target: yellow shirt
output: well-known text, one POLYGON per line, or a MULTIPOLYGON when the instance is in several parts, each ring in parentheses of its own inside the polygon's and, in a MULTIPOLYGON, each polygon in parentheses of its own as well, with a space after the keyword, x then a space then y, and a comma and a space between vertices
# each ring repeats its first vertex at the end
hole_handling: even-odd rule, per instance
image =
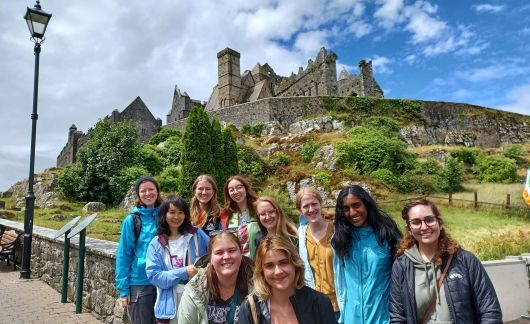
POLYGON ((333 251, 331 245, 331 238, 333 234, 333 223, 329 221, 326 235, 319 241, 314 239, 311 233, 310 226, 307 226, 306 233, 306 240, 308 256, 308 260, 314 276, 315 286, 315 290, 319 291, 328 296, 333 306, 335 312, 339 311, 339 309, 336 297, 334 283, 333 260, 333 251))

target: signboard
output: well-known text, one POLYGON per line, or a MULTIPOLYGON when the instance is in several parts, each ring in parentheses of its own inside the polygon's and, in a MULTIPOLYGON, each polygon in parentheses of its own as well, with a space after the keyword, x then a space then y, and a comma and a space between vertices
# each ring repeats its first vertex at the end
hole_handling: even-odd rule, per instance
POLYGON ((54 239, 56 239, 62 236, 63 235, 73 227, 78 221, 81 217, 82 216, 77 216, 65 225, 54 235, 54 239))
POLYGON ((87 217, 76 226, 71 232, 68 236, 68 238, 71 238, 79 233, 89 225, 96 219, 97 215, 97 213, 95 213, 87 217))

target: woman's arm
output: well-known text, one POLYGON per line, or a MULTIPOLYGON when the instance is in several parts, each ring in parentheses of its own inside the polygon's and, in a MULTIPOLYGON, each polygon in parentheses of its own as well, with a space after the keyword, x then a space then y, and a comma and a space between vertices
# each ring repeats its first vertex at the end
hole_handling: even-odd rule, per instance
POLYGON ((179 283, 180 280, 188 280, 188 273, 186 267, 183 267, 176 269, 167 270, 164 260, 164 253, 158 241, 158 237, 155 237, 149 244, 146 257, 146 273, 149 280, 152 284, 162 289, 168 289, 179 283))
POLYGON ((116 275, 115 280, 117 289, 121 298, 129 297, 130 291, 130 270, 134 255, 135 241, 134 233, 133 231, 132 216, 128 215, 124 220, 121 227, 121 232, 116 255, 116 275))
POLYGON ((407 287, 404 287, 403 283, 405 274, 404 269, 399 261, 393 263, 391 280, 390 301, 390 323, 407 323, 407 315, 405 312, 404 306, 402 302, 403 298, 403 292, 407 290, 407 287))

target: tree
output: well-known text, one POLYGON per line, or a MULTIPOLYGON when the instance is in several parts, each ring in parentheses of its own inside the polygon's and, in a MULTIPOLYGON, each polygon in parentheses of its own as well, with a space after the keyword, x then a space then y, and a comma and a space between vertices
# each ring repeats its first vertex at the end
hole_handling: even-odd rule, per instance
POLYGON ((139 147, 137 129, 133 124, 125 122, 112 123, 107 119, 101 119, 89 133, 89 139, 78 152, 76 165, 68 168, 59 176, 59 186, 65 197, 73 200, 88 201, 92 200, 107 203, 114 203, 122 198, 115 195, 112 183, 119 174, 121 169, 132 166, 139 153, 139 147), (78 185, 73 185, 70 181, 75 181, 78 185))
POLYGON ((136 158, 135 164, 144 168, 148 171, 149 174, 154 175, 159 174, 167 163, 166 159, 162 155, 157 148, 151 145, 147 144, 145 145, 141 145, 138 156, 136 158))
POLYGON ((179 194, 186 200, 191 199, 191 188, 197 176, 206 173, 211 173, 213 168, 212 161, 211 137, 210 124, 207 113, 200 108, 193 108, 190 113, 186 125, 185 132, 182 139, 183 149, 181 156, 181 174, 179 186, 179 194))
MULTIPOLYGON (((213 118, 211 125, 211 134, 210 132, 211 139, 212 169, 211 174, 214 178, 219 187, 222 187, 227 177, 224 166, 224 152, 223 137, 222 132, 221 125, 219 121, 213 118)), ((218 188, 217 193, 218 198, 222 201, 223 195, 223 191, 218 188)))
POLYGON ((445 165, 440 175, 440 185, 441 189, 447 192, 456 192, 462 189, 462 184, 461 186, 462 178, 462 168, 460 162, 455 158, 449 158, 446 160, 445 165))
POLYGON ((235 138, 230 129, 227 128, 222 131, 223 141, 224 155, 223 159, 224 163, 223 162, 224 168, 224 181, 219 186, 223 186, 225 181, 231 176, 239 174, 238 150, 235 138))
POLYGON ((177 129, 168 127, 165 127, 151 137, 149 141, 149 144, 153 145, 157 145, 165 141, 169 138, 175 136, 181 136, 181 134, 177 129))

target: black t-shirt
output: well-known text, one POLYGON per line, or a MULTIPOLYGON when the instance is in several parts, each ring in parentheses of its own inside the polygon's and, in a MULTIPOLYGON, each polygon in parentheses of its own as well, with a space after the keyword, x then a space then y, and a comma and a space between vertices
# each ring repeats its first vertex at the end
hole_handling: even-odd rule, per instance
MULTIPOLYGON (((227 318, 230 312, 231 301, 234 296, 233 296, 227 300, 219 300, 215 301, 211 298, 208 304, 208 324, 223 324, 227 322, 227 318)), ((233 323, 237 323, 239 310, 242 298, 238 298, 241 299, 237 301, 236 309, 235 310, 233 323)))

